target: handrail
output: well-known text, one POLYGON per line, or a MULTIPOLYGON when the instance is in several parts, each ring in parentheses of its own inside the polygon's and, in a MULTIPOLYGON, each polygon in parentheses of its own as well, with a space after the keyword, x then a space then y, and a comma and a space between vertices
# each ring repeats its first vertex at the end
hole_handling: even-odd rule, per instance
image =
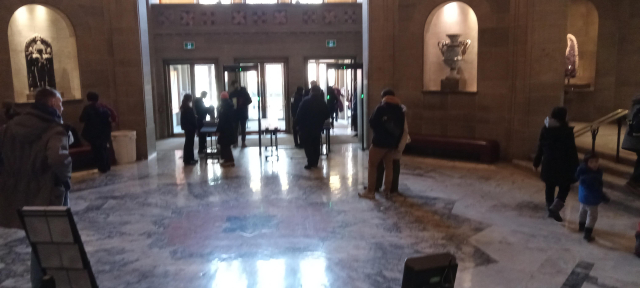
POLYGON ((601 125, 606 124, 627 116, 629 110, 623 109, 619 109, 593 122, 574 131, 574 135, 576 138, 581 136, 591 131, 600 127, 601 125))

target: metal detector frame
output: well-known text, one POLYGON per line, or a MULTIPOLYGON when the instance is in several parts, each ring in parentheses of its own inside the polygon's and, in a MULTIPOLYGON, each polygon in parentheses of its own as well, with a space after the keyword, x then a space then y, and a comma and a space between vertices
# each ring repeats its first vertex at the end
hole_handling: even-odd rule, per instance
POLYGON ((261 139, 262 133, 262 127, 261 123, 262 115, 261 101, 264 94, 262 88, 260 81, 261 77, 261 72, 259 63, 252 63, 250 64, 245 64, 223 65, 223 71, 224 83, 225 91, 229 91, 229 81, 227 80, 226 73, 235 73, 235 78, 241 86, 247 83, 241 83, 241 77, 239 77, 240 73, 244 72, 253 71, 257 71, 258 75, 257 79, 258 83, 256 83, 258 88, 258 121, 259 151, 259 155, 262 156, 262 143, 261 139))

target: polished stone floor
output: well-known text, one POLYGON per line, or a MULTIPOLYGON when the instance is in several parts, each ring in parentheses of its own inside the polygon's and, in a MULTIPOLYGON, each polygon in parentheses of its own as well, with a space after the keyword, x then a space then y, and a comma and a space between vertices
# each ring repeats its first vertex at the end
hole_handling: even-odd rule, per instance
MULTIPOLYGON (((365 179, 367 154, 354 145, 335 145, 329 158, 322 160, 321 169, 310 171, 302 170, 305 160, 302 150, 281 149, 279 160, 258 155, 258 148, 235 149, 237 167, 224 169, 211 161, 192 167, 182 167, 181 151, 163 150, 148 161, 117 167, 109 174, 100 175, 92 171, 75 174, 71 205, 100 287, 219 287, 224 288, 283 287, 400 287, 404 259, 408 257, 447 251, 454 254, 460 264, 455 287, 556 288, 640 288, 640 260, 632 255, 635 230, 640 219, 640 200, 612 192, 613 203, 602 206, 593 244, 585 243, 577 231, 578 195, 571 194, 563 214, 569 221, 559 224, 545 217, 542 185, 536 177, 505 164, 487 165, 412 157, 403 158, 400 190, 406 195, 405 199, 368 201, 357 197, 365 179)), ((0 287, 28 287, 29 248, 21 231, 0 229, 0 287)))

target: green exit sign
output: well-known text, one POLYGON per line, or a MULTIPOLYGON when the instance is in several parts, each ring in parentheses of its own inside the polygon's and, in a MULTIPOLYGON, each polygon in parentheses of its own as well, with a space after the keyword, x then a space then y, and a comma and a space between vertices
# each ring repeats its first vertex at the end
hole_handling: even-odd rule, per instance
POLYGON ((187 50, 191 50, 195 49, 195 42, 191 41, 185 41, 184 44, 184 49, 187 50))
POLYGON ((337 46, 337 41, 334 39, 329 39, 331 40, 326 40, 326 47, 332 48, 337 46))

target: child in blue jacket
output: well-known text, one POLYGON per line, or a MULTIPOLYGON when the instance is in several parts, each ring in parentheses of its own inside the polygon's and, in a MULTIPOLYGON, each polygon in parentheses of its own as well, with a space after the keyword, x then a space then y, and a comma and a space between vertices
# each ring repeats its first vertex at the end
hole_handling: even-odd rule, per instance
POLYGON ((584 239, 589 242, 590 242, 596 239, 592 236, 593 230, 598 217, 598 205, 602 203, 608 203, 610 200, 608 196, 603 192, 603 172, 599 167, 599 157, 594 154, 587 154, 584 158, 584 162, 578 169, 576 173, 576 178, 579 179, 579 202, 581 203, 579 215, 579 231, 584 233, 584 239))

